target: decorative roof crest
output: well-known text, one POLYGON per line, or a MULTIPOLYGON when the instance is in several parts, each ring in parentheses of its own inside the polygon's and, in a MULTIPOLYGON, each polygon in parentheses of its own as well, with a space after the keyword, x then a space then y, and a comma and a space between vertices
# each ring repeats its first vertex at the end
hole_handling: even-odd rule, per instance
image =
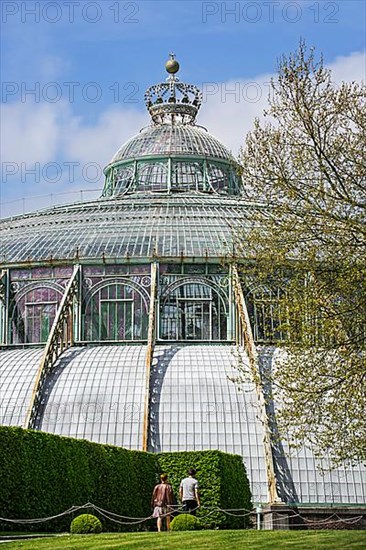
POLYGON ((155 124, 164 124, 162 123, 175 124, 179 123, 186 124, 194 124, 196 116, 202 102, 202 93, 196 86, 180 82, 176 75, 179 70, 179 63, 175 58, 175 54, 171 52, 170 59, 166 62, 165 67, 169 75, 165 83, 159 83, 148 88, 145 94, 145 102, 151 116, 152 120, 155 124))

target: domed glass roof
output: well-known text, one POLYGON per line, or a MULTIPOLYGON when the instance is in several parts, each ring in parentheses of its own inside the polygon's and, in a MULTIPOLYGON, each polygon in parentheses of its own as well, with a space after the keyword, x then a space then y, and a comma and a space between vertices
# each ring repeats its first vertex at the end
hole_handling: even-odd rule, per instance
POLYGON ((111 162, 113 164, 120 161, 132 159, 139 157, 154 155, 162 155, 166 156, 177 155, 190 155, 202 157, 210 157, 232 161, 234 160, 231 154, 225 146, 218 140, 207 132, 204 128, 197 126, 185 124, 174 125, 168 124, 159 124, 147 128, 141 131, 138 135, 133 137, 123 145, 114 156, 111 162))
POLYGON ((130 193, 164 193, 168 194, 185 192, 204 193, 227 195, 239 195, 243 190, 237 163, 228 149, 217 139, 208 133, 206 129, 196 125, 195 120, 202 101, 202 92, 193 85, 180 82, 175 74, 180 68, 172 53, 171 58, 166 65, 169 76, 166 82, 151 86, 146 92, 145 97, 146 106, 151 116, 151 125, 129 140, 119 149, 105 169, 106 179, 102 197, 114 197, 130 193))
POLYGON ((251 207, 243 201, 238 201, 236 197, 199 193, 194 196, 190 193, 173 193, 167 196, 145 195, 138 192, 111 200, 107 198, 87 203, 55 207, 14 218, 0 220, 0 259, 1 263, 42 262, 49 261, 53 258, 73 260, 76 256, 81 259, 112 258, 151 258, 155 253, 166 258, 184 255, 186 258, 213 257, 223 257, 232 251, 234 234, 249 227, 251 218, 251 207))

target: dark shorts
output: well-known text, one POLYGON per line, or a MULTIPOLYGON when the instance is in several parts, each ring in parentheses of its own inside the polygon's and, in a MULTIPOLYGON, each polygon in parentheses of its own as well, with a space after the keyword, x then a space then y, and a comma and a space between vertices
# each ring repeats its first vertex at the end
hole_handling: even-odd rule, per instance
POLYGON ((186 514, 187 512, 193 515, 196 515, 196 513, 198 505, 196 500, 186 500, 184 501, 183 502, 183 510, 186 514))

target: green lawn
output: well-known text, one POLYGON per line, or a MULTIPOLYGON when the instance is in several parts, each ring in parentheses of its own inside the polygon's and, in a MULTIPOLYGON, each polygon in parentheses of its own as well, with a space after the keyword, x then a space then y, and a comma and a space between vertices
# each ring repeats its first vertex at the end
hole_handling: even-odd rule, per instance
POLYGON ((68 535, 46 539, 13 542, 2 545, 3 549, 58 550, 75 550, 84 549, 99 550, 120 549, 183 550, 210 549, 217 550, 240 549, 273 550, 285 548, 310 550, 314 549, 345 550, 356 548, 362 550, 366 549, 366 531, 261 531, 236 531, 200 531, 192 533, 142 533, 87 535, 72 536, 68 535))

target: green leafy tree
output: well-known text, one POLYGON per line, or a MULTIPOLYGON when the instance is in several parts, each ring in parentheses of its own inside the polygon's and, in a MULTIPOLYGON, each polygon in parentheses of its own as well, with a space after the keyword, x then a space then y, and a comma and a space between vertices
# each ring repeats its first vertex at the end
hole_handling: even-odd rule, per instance
MULTIPOLYGON (((250 267, 244 268, 245 274, 267 288, 276 289, 277 298, 271 305, 271 314, 275 321, 270 339, 284 348, 278 355, 276 371, 268 374, 273 396, 280 405, 275 417, 279 431, 294 447, 309 443, 317 456, 330 458, 334 466, 344 461, 355 463, 366 460, 365 386, 366 286, 366 129, 365 84, 352 82, 335 85, 321 58, 317 59, 313 48, 308 50, 303 41, 296 52, 279 60, 278 75, 273 81, 265 122, 255 121, 254 128, 248 135, 241 153, 241 162, 247 199, 256 200, 253 228, 245 238, 245 246, 239 254, 256 260, 250 267)), ((239 246, 244 239, 239 235, 239 246)))

